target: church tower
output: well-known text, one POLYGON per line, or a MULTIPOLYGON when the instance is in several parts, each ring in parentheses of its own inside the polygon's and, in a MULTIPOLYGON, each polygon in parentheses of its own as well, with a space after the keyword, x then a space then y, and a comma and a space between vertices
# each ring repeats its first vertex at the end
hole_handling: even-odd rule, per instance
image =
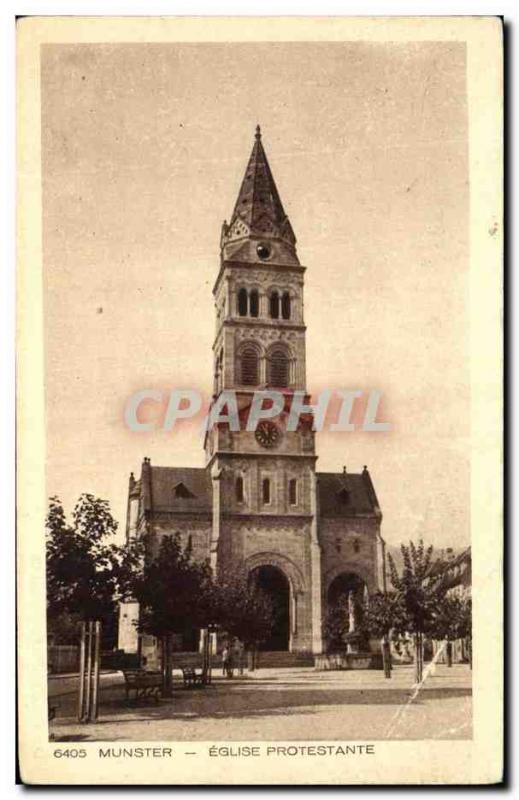
POLYGON ((294 232, 284 209, 265 153, 258 125, 252 150, 230 222, 224 222, 221 237, 221 267, 213 290, 216 313, 214 349, 214 401, 227 389, 236 392, 241 420, 240 431, 231 431, 227 425, 216 425, 206 438, 207 464, 213 480, 213 527, 210 559, 215 569, 231 569, 239 565, 249 571, 257 570, 259 584, 286 583, 287 607, 285 625, 273 638, 273 648, 321 652, 320 557, 316 524, 315 442, 311 414, 307 414, 294 432, 286 429, 293 391, 306 393, 305 334, 303 293, 305 267, 299 263, 294 232), (284 394, 285 406, 274 419, 260 422, 255 432, 243 430, 254 392, 274 389, 284 394))
MULTIPOLYGON (((382 516, 368 467, 358 474, 343 468, 338 472, 317 472, 312 410, 300 416, 297 429, 288 431, 289 412, 294 398, 309 406, 306 383, 305 328, 303 299, 305 267, 299 261, 293 229, 282 204, 267 158, 258 126, 251 153, 230 221, 223 224, 220 246, 220 267, 213 290, 216 318, 213 349, 214 369, 213 409, 223 412, 230 391, 236 399, 240 425, 218 419, 205 436, 205 467, 153 466, 149 457, 144 457, 139 478, 129 477, 127 537, 150 534, 158 545, 164 535, 179 535, 197 561, 209 561, 215 573, 242 571, 271 597, 275 610, 275 623, 269 639, 261 647, 266 667, 310 663, 323 649, 323 629, 326 616, 346 600, 352 604, 350 622, 354 627, 366 596, 384 586, 384 543, 380 533, 382 516), (282 401, 254 430, 246 430, 251 404, 259 391, 266 408, 269 393, 275 390, 282 401)), ((135 603, 123 606, 120 621, 120 647, 130 652, 137 652, 137 634, 133 621, 140 613, 135 603)), ((180 650, 196 650, 199 630, 186 631, 175 646, 180 650)), ((158 659, 156 643, 143 636, 141 651, 151 665, 158 659)), ((328 640, 324 649, 336 646, 328 640)))

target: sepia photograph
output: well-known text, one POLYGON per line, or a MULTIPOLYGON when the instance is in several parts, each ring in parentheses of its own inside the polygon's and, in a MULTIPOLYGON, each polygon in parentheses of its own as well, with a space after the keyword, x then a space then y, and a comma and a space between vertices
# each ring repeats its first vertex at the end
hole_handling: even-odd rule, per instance
MULTIPOLYGON (((136 768, 140 761, 164 776, 180 754, 203 779, 170 776, 159 782, 241 782, 234 766, 276 761, 285 778, 266 772, 245 782, 287 782, 300 758, 317 765, 334 760, 333 783, 350 783, 352 762, 370 770, 384 744, 416 746, 423 755, 437 744, 460 754, 461 781, 432 768, 419 782, 474 782, 473 750, 484 641, 473 613, 473 553, 483 579, 475 494, 495 511, 495 551, 477 601, 494 608, 494 668, 501 675, 499 482, 485 499, 477 489, 478 454, 485 445, 494 465, 501 461, 499 430, 475 426, 474 408, 483 396, 499 419, 502 226, 498 150, 491 179, 496 203, 484 217, 484 237, 493 254, 494 275, 479 325, 495 337, 485 384, 475 380, 474 187, 469 39, 438 27, 388 31, 340 28, 309 38, 304 27, 269 40, 259 19, 244 36, 222 20, 214 39, 167 19, 171 36, 151 35, 143 19, 139 40, 124 37, 124 22, 111 37, 77 18, 67 36, 52 36, 52 18, 37 45, 40 171, 37 318, 23 308, 20 344, 37 335, 38 367, 30 376, 42 389, 33 418, 41 422, 37 509, 30 532, 37 573, 38 677, 29 682, 45 714, 43 746, 70 782, 74 769, 136 768)), ((499 21, 475 17, 473 26, 488 40, 496 98, 492 134, 498 140, 501 121, 499 21)), ((376 767, 371 783, 407 782, 403 764, 396 776, 376 767)), ((501 719, 499 677, 491 712, 501 719)), ((19 573, 23 593, 31 592, 26 572, 19 573)), ((500 774, 498 739, 492 774, 500 774)), ((18 509, 31 505, 23 487, 18 509)), ((17 395, 29 396, 23 374, 17 395)))

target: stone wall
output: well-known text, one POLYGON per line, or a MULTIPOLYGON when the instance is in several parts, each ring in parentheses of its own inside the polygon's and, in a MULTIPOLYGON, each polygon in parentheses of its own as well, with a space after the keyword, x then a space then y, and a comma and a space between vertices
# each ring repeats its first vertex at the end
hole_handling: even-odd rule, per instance
POLYGON ((194 514, 163 514, 155 516, 152 527, 155 537, 155 545, 158 550, 162 536, 180 534, 182 546, 186 547, 189 542, 191 544, 193 560, 204 561, 209 558, 212 521, 209 515, 205 516, 194 514))
POLYGON ((248 572, 258 567, 267 565, 279 568, 286 576, 290 585, 290 650, 297 652, 312 650, 310 535, 310 519, 290 519, 271 516, 262 518, 257 517, 239 520, 225 517, 222 522, 218 554, 218 564, 221 569, 242 567, 248 572))
POLYGON ((345 518, 323 518, 319 520, 319 538, 322 550, 323 598, 323 614, 329 585, 340 573, 353 573, 359 576, 365 582, 370 593, 375 592, 379 588, 378 569, 378 542, 379 521, 374 517, 345 518))

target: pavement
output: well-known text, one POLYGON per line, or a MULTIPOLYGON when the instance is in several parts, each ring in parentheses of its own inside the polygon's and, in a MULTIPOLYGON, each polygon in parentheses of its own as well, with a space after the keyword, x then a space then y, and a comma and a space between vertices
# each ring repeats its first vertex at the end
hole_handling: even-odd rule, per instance
POLYGON ((208 687, 183 689, 180 672, 175 671, 173 697, 156 702, 149 700, 126 704, 123 673, 112 672, 101 674, 100 714, 96 723, 82 724, 77 721, 77 676, 50 677, 49 696, 57 709, 56 717, 49 725, 54 741, 224 741, 342 740, 369 741, 388 739, 469 739, 472 735, 472 704, 471 671, 467 665, 435 665, 419 688, 415 686, 413 666, 395 666, 391 679, 385 679, 382 672, 373 670, 319 672, 312 668, 262 669, 228 680, 213 674, 213 683, 208 687))

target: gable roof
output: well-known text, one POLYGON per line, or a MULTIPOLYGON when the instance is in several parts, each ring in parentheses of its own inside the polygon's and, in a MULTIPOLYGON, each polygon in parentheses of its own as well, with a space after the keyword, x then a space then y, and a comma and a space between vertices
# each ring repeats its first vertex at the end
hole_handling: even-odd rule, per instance
POLYGON ((362 514, 368 514, 380 516, 380 508, 368 472, 366 468, 363 473, 329 473, 317 472, 320 517, 349 517, 362 514), (348 502, 344 502, 340 497, 347 492, 348 502))
POLYGON ((212 513, 212 493, 211 478, 207 470, 202 468, 164 467, 149 465, 146 478, 149 488, 149 508, 156 512, 183 512, 212 513))
MULTIPOLYGON (((145 510, 157 512, 174 513, 198 513, 211 514, 213 498, 211 477, 207 468, 193 468, 152 466, 146 458, 143 463, 140 483, 142 500, 145 510)), ((319 503, 319 513, 321 517, 350 517, 358 515, 367 515, 382 516, 369 473, 366 468, 361 474, 339 472, 335 473, 317 472, 319 503), (346 490, 348 502, 344 502, 340 497, 346 490)))

